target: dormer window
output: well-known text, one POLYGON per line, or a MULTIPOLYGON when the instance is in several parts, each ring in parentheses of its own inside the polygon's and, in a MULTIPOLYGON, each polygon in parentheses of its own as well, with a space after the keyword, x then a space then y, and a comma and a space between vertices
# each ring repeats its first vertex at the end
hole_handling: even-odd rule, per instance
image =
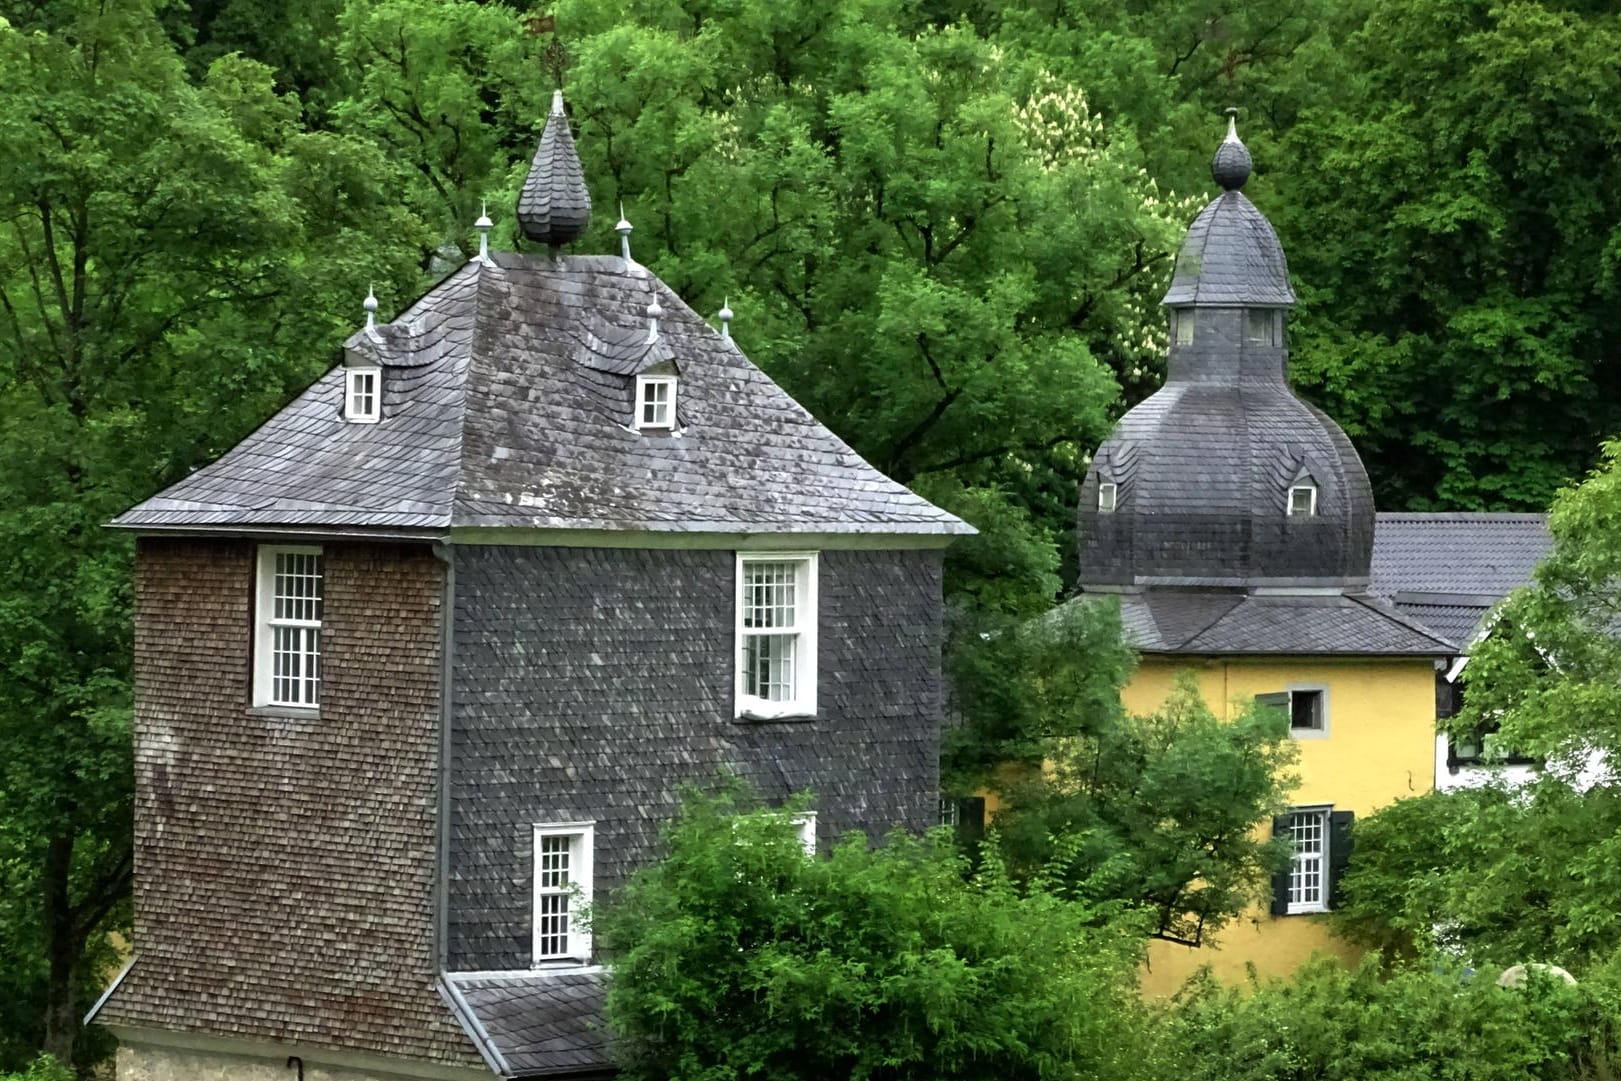
POLYGON ((1110 481, 1100 481, 1098 488, 1097 509, 1099 513, 1111 513, 1116 510, 1118 498, 1118 483, 1110 481))
POLYGON ((1297 482, 1288 489, 1287 515, 1292 516, 1308 517, 1317 515, 1317 501, 1318 491, 1315 484, 1308 482, 1297 482))
POLYGON ((1177 345, 1191 345, 1194 340, 1194 333, 1195 315, 1193 309, 1178 309, 1173 312, 1174 329, 1175 341, 1177 345))
POLYGON ((379 368, 346 368, 345 420, 354 423, 377 423, 380 419, 380 394, 381 372, 379 368))
POLYGON ((638 376, 636 388, 636 410, 635 427, 639 429, 670 429, 674 427, 675 406, 677 383, 676 376, 661 375, 657 376, 638 376))

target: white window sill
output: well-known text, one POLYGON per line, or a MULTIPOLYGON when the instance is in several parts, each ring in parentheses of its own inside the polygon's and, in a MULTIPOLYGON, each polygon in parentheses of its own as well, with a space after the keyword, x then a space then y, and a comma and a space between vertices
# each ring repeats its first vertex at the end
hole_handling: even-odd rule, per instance
POLYGON ((573 958, 549 958, 533 962, 529 971, 540 974, 572 972, 582 972, 599 968, 588 961, 584 961, 573 958))
POLYGON ((1287 908, 1285 915, 1298 915, 1327 914, 1329 910, 1326 905, 1319 903, 1312 904, 1290 904, 1287 908))
POLYGON ((320 710, 318 706, 298 706, 271 704, 256 704, 250 707, 250 711, 253 715, 267 717, 291 719, 320 720, 320 710))
POLYGON ((776 721, 795 720, 806 721, 815 719, 816 713, 815 707, 804 703, 771 702, 755 699, 749 699, 740 704, 737 711, 737 719, 745 721, 776 721))
POLYGON ((1298 740, 1322 740, 1329 738, 1329 732, 1325 729, 1300 729, 1290 728, 1290 738, 1298 740))

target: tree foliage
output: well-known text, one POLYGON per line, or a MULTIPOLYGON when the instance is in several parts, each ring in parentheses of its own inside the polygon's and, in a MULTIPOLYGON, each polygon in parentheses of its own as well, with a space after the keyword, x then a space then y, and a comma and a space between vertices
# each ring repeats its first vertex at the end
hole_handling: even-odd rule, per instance
POLYGON ((1131 987, 1135 954, 1129 939, 1096 929, 1085 907, 1038 888, 1021 891, 990 861, 973 880, 946 838, 893 836, 877 849, 861 834, 844 839, 826 857, 807 857, 784 810, 742 812, 735 795, 691 798, 670 832, 664 861, 637 874, 618 902, 595 915, 594 927, 610 958, 608 1012, 625 1076, 660 1081, 716 1081, 744 1076, 765 1079, 1128 1078, 1141 1058, 1131 987))
POLYGON ((1129 716, 1119 693, 1135 663, 1122 641, 1116 605, 1070 603, 1031 625, 1007 628, 959 652, 960 704, 968 723, 950 736, 958 787, 987 782, 1005 804, 994 819, 1001 852, 1016 872, 1056 877, 1070 896, 1098 906, 1116 906, 1146 914, 1151 935, 1196 946, 1262 897, 1285 850, 1256 832, 1256 825, 1281 808, 1293 783, 1294 746, 1279 711, 1253 707, 1230 721, 1215 717, 1189 674, 1180 678, 1172 695, 1153 716, 1129 716))

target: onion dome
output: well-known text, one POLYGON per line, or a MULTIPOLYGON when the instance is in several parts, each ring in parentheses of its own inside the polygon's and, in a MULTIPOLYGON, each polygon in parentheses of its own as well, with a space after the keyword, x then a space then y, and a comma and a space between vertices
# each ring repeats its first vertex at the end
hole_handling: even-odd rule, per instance
POLYGON ((555 248, 580 239, 589 225, 591 202, 563 104, 562 91, 556 91, 548 118, 518 198, 517 219, 524 237, 555 248))
POLYGON ((1282 247, 1270 223, 1240 190, 1251 173, 1252 157, 1237 135, 1235 118, 1230 114, 1228 133, 1212 158, 1211 175, 1224 190, 1194 219, 1176 262, 1172 283, 1162 302, 1165 306, 1293 306, 1295 300, 1282 247))
POLYGON ((1266 218, 1235 187, 1247 173, 1249 156, 1231 129, 1211 169, 1225 189, 1194 220, 1177 265, 1175 280, 1166 298, 1173 324, 1165 385, 1126 414, 1097 452, 1082 487, 1078 520, 1082 588, 1190 587, 1360 590, 1368 583, 1375 516, 1368 476, 1350 440, 1328 416, 1295 395, 1287 380, 1286 317, 1293 300, 1281 245, 1266 218))

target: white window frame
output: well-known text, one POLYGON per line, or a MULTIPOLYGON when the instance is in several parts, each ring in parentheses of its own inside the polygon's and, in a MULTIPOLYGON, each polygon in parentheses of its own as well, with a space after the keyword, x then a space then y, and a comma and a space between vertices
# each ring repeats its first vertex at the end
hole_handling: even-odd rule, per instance
POLYGON ((1118 508, 1118 482, 1110 481, 1100 481, 1098 487, 1097 509, 1099 513, 1112 513, 1118 508))
POLYGON ((532 967, 553 967, 561 965, 585 965, 590 963, 592 944, 588 909, 592 901, 594 874, 594 822, 536 824, 533 829, 531 880, 533 889, 531 918, 532 940, 532 967), (542 885, 542 848, 545 838, 568 838, 569 884, 562 889, 542 885), (562 952, 541 952, 544 938, 542 904, 555 897, 563 897, 568 925, 566 950, 562 952))
MULTIPOLYGON (((276 563, 279 555, 323 555, 322 547, 303 545, 261 545, 258 550, 255 574, 255 625, 253 649, 254 675, 253 701, 255 706, 315 711, 319 709, 321 676, 323 619, 296 619, 275 617, 276 563), (279 628, 299 628, 315 630, 316 685, 314 699, 283 700, 275 698, 274 645, 275 631, 279 628)), ((324 559, 321 569, 321 588, 324 596, 324 559)))
POLYGON ((1291 915, 1329 912, 1329 893, 1331 881, 1332 805, 1293 807, 1285 815, 1290 821, 1290 838, 1294 839, 1294 818, 1313 815, 1319 820, 1321 843, 1317 853, 1304 853, 1297 849, 1292 855, 1289 872, 1290 880, 1286 912, 1291 915), (1317 879, 1318 900, 1314 901, 1295 901, 1295 881, 1302 864, 1314 858, 1317 863, 1314 873, 1317 879))
POLYGON ((741 718, 765 720, 796 716, 813 716, 817 709, 817 645, 819 554, 814 552, 778 552, 738 552, 736 564, 735 593, 735 637, 734 664, 736 715, 741 718), (789 628, 752 629, 744 626, 746 566, 755 563, 790 563, 796 565, 796 599, 794 625, 789 628), (747 639, 752 636, 797 634, 794 669, 795 695, 791 700, 775 701, 747 694, 745 690, 745 663, 747 639))
POLYGON ((345 369, 345 418, 352 423, 378 423, 381 417, 382 373, 379 367, 356 367, 345 369), (368 390, 362 383, 366 380, 371 382, 368 390))
POLYGON ((815 857, 817 850, 816 828, 817 820, 817 812, 813 810, 794 814, 790 820, 796 829, 798 838, 807 856, 815 857))
POLYGON ((634 426, 637 430, 651 429, 673 429, 675 425, 678 386, 676 375, 639 375, 636 382, 634 426), (664 405, 665 414, 663 422, 645 420, 645 407, 650 404, 647 398, 650 388, 668 386, 668 400, 664 405))
POLYGON ((1323 739, 1329 737, 1330 715, 1330 694, 1327 685, 1319 683, 1287 684, 1286 689, 1288 696, 1287 711, 1289 716, 1291 737, 1297 739, 1323 739), (1299 693, 1317 693, 1319 697, 1319 725, 1315 728, 1296 728, 1293 723, 1294 713, 1294 696, 1299 693))
POLYGON ((1318 489, 1315 484, 1307 482, 1297 482, 1290 485, 1286 498, 1286 516, 1314 517, 1318 514, 1318 489), (1303 515, 1295 511, 1295 495, 1296 491, 1305 491, 1309 493, 1309 507, 1303 515))

